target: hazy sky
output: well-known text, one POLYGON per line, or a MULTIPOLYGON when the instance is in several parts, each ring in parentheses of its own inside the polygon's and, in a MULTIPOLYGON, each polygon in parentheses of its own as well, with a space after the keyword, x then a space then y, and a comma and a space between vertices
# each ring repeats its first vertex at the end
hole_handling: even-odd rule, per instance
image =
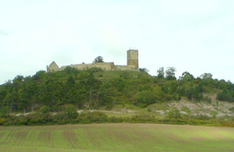
POLYGON ((126 65, 127 51, 130 48, 139 50, 139 64, 141 68, 147 68, 152 75, 156 75, 156 71, 161 67, 175 67, 177 79, 184 71, 188 71, 196 77, 204 73, 212 73, 213 78, 229 80, 234 81, 234 0, 0 0, 0 84, 12 79, 17 75, 22 75, 24 76, 33 75, 40 70, 46 70, 46 66, 55 61, 59 66, 73 64, 78 64, 83 62, 90 63, 98 56, 103 56, 105 62, 113 62, 117 65, 126 65))

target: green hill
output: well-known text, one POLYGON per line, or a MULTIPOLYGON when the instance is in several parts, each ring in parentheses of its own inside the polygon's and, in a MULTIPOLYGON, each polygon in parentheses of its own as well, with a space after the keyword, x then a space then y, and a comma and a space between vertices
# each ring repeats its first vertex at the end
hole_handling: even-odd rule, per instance
MULTIPOLYGON (((210 110, 208 117, 217 115, 219 111, 216 110, 222 106, 219 105, 220 101, 226 101, 230 103, 234 103, 234 85, 229 81, 213 79, 211 74, 205 73, 200 77, 194 78, 192 74, 185 71, 178 80, 174 75, 174 71, 173 67, 165 72, 165 75, 161 68, 158 72, 158 76, 152 76, 147 73, 145 69, 141 69, 141 72, 135 71, 104 71, 98 68, 94 68, 84 71, 79 71, 76 69, 67 67, 64 71, 52 72, 39 71, 35 75, 26 77, 21 76, 17 76, 12 80, 0 86, 0 113, 2 118, 8 117, 13 114, 29 112, 35 112, 48 113, 46 112, 59 113, 71 109, 96 110, 107 109, 105 110, 117 109, 121 106, 123 111, 128 106, 134 107, 138 109, 138 111, 146 111, 149 115, 151 111, 155 111, 159 113, 164 113, 160 116, 170 116, 170 111, 172 111, 172 119, 178 110, 181 115, 184 112, 191 116, 195 114, 200 115, 208 115, 201 113, 193 113, 189 106, 183 105, 177 106, 172 106, 183 101, 190 102, 197 105, 200 104, 200 107, 204 107, 203 103, 211 105, 215 108, 210 110), (153 105, 158 105, 159 107, 163 105, 164 109, 155 108, 153 105), (169 104, 173 102, 175 102, 175 104, 169 104)), ((224 106, 227 114, 233 111, 234 104, 229 104, 230 107, 224 106)), ((205 107, 203 111, 207 111, 205 107)))

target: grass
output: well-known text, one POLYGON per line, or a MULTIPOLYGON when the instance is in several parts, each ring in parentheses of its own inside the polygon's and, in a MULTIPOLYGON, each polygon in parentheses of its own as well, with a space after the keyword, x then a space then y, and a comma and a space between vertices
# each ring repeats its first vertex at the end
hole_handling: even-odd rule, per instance
POLYGON ((88 125, 72 125, 50 126, 40 126, 8 127, 0 127, 0 151, 37 151, 35 152, 60 151, 70 152, 77 151, 94 152, 117 151, 121 152, 128 151, 153 151, 187 151, 213 151, 211 152, 220 151, 234 151, 234 128, 215 127, 193 126, 168 125, 150 124, 90 124, 88 125))

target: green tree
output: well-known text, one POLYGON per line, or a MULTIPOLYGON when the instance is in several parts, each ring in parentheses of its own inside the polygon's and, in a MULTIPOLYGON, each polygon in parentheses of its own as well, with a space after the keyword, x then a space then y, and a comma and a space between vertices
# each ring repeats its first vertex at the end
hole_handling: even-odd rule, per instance
POLYGON ((78 114, 77 112, 77 108, 73 105, 71 104, 66 105, 64 106, 64 110, 63 111, 64 115, 68 117, 68 119, 73 119, 77 118, 78 114))
POLYGON ((160 67, 158 71, 157 69, 157 77, 160 78, 164 78, 164 67, 160 67))
POLYGON ((186 71, 187 72, 183 72, 181 77, 179 78, 182 80, 186 81, 190 81, 194 80, 194 76, 188 72, 186 71))
POLYGON ((92 109, 95 107, 97 107, 97 104, 99 99, 99 95, 101 90, 100 91, 101 87, 100 88, 101 84, 101 81, 97 80, 94 76, 93 73, 90 73, 87 79, 86 80, 85 85, 88 95, 87 93, 89 104, 89 108, 92 109))
POLYGON ((144 72, 148 74, 149 70, 145 68, 139 68, 140 72, 144 72))
POLYGON ((152 89, 139 91, 136 93, 137 105, 139 105, 141 107, 145 107, 151 104, 158 102, 163 101, 163 97, 164 95, 160 87, 158 86, 157 86, 152 89))
POLYGON ((29 77, 28 76, 25 80, 25 84, 23 90, 24 88, 23 94, 24 104, 22 105, 24 108, 24 112, 26 108, 27 110, 27 107, 31 107, 31 110, 33 113, 35 105, 38 104, 40 91, 39 92, 40 84, 43 80, 41 80, 45 78, 43 76, 39 76, 39 75, 43 75, 43 72, 39 72, 41 73, 37 73, 37 76, 29 77))
POLYGON ((101 56, 99 56, 95 58, 93 62, 93 63, 97 63, 104 62, 103 59, 103 57, 101 56))
POLYGON ((181 118, 181 115, 179 110, 175 108, 172 108, 168 113, 168 118, 172 118, 176 119, 181 118))
POLYGON ((0 118, 8 117, 10 112, 10 110, 8 106, 3 106, 2 108, 1 106, 0 113, 0 118))
POLYGON ((212 74, 210 73, 205 73, 200 76, 202 79, 212 79, 212 74))
POLYGON ((66 83, 68 87, 73 87, 75 83, 75 78, 74 80, 73 76, 69 76, 69 78, 68 78, 66 83))
POLYGON ((39 109, 39 113, 40 112, 43 114, 47 114, 50 110, 51 109, 47 106, 43 106, 39 109))
POLYGON ((165 70, 166 75, 166 79, 169 80, 175 80, 176 79, 175 74, 176 69, 173 67, 168 67, 166 71, 165 70))

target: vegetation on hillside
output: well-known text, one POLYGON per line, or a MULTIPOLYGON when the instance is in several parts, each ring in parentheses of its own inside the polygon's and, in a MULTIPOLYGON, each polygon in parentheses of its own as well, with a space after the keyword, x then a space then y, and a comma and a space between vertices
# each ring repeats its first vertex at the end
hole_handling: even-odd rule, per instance
POLYGON ((67 116, 76 118, 76 113, 69 112, 78 109, 97 109, 101 107, 106 107, 106 109, 110 109, 116 105, 121 105, 130 104, 143 108, 155 103, 160 103, 175 100, 181 100, 182 97, 197 103, 201 101, 211 102, 211 99, 204 94, 213 93, 217 94, 217 100, 221 100, 230 102, 234 102, 234 85, 229 81, 213 79, 211 73, 205 73, 196 78, 188 72, 184 72, 178 79, 175 76, 175 68, 171 67, 164 71, 164 68, 159 68, 157 76, 150 76, 145 68, 139 70, 142 72, 134 71, 104 71, 98 68, 94 68, 84 71, 79 71, 74 68, 67 67, 64 71, 62 71, 47 73, 44 71, 38 71, 35 75, 26 77, 21 76, 17 76, 12 80, 0 86, 0 117, 4 118, 13 113, 32 112, 36 111, 41 113, 54 112, 65 112, 67 116))

